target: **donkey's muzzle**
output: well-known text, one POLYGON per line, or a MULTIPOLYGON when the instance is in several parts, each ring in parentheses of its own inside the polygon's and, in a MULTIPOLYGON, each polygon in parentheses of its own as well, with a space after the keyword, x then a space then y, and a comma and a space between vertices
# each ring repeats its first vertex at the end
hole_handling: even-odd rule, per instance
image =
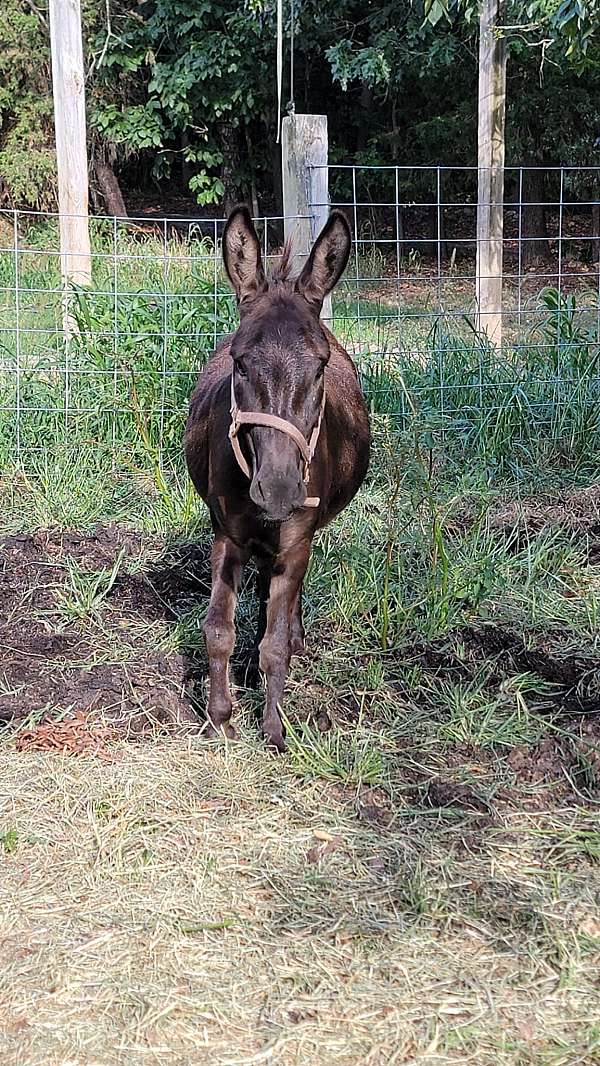
POLYGON ((265 514, 271 521, 280 522, 290 518, 293 513, 303 507, 307 498, 306 486, 300 477, 289 474, 277 476, 277 472, 263 475, 260 470, 253 479, 250 488, 250 496, 253 501, 265 514))

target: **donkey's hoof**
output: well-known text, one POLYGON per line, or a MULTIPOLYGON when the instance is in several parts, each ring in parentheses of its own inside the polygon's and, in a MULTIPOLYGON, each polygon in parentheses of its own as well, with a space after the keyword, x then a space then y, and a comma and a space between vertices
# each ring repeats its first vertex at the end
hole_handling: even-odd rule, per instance
POLYGON ((286 750, 286 743, 283 734, 281 732, 277 733, 263 734, 267 749, 274 754, 283 754, 286 750))
POLYGON ((230 740, 238 740, 238 735, 236 729, 230 722, 225 722, 217 725, 209 720, 207 720, 205 731, 205 736, 209 739, 217 739, 225 737, 230 740))

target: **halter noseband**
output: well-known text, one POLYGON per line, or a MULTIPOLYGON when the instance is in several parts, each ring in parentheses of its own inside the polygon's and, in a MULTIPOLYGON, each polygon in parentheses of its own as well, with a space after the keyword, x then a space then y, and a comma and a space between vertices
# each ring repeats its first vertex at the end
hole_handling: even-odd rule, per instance
MULTIPOLYGON (((308 442, 293 423, 278 416, 266 413, 240 411, 237 405, 234 387, 234 375, 232 370, 231 377, 231 422, 228 434, 237 463, 246 476, 251 479, 252 473, 239 444, 238 435, 242 425, 262 426, 275 429, 286 434, 295 442, 302 456, 304 469, 303 478, 305 484, 309 482, 311 464, 319 437, 326 401, 325 387, 324 389, 318 419, 308 442)), ((320 497, 307 497, 303 506, 313 508, 319 507, 320 497)))

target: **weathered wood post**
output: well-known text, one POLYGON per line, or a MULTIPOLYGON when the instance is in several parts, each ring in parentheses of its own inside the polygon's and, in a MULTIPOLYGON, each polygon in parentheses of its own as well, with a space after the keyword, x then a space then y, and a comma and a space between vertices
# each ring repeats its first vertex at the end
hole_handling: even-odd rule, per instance
POLYGON ((476 277, 477 327, 486 333, 492 343, 500 347, 502 340, 503 214, 505 135, 506 56, 505 40, 498 32, 503 10, 503 0, 483 0, 480 18, 478 118, 478 189, 476 277))
MULTIPOLYGON (((296 272, 301 269, 317 236, 327 219, 329 212, 328 179, 328 136, 326 115, 293 114, 283 119, 282 127, 282 168, 284 231, 286 239, 291 238, 296 272)), ((329 322, 332 317, 331 296, 324 301, 321 317, 329 322)))
POLYGON ((81 23, 80 0, 50 0, 49 7, 53 93, 60 222, 61 271, 64 281, 84 285, 91 284, 91 260, 88 215, 88 171, 86 141, 85 91, 81 23))

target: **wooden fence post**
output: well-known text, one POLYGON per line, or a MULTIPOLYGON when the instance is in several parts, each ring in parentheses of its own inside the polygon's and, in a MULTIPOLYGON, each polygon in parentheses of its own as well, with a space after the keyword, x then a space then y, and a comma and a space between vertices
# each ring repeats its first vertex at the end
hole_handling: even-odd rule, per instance
MULTIPOLYGON (((313 243, 326 221, 329 213, 328 178, 328 146, 327 115, 292 114, 284 119, 282 125, 282 168, 284 231, 286 239, 291 237, 296 271, 300 270, 308 255, 313 243)), ((321 317, 328 322, 332 317, 331 296, 324 301, 321 317)))
POLYGON ((49 6, 54 112, 60 222, 61 271, 64 281, 84 285, 91 285, 91 260, 88 215, 88 172, 86 140, 85 91, 81 23, 80 0, 50 0, 49 6))
POLYGON ((477 327, 486 333, 492 343, 499 347, 502 341, 503 211, 504 185, 506 67, 506 52, 505 41, 498 33, 504 0, 483 0, 480 21, 478 117, 478 188, 476 277, 477 327))

